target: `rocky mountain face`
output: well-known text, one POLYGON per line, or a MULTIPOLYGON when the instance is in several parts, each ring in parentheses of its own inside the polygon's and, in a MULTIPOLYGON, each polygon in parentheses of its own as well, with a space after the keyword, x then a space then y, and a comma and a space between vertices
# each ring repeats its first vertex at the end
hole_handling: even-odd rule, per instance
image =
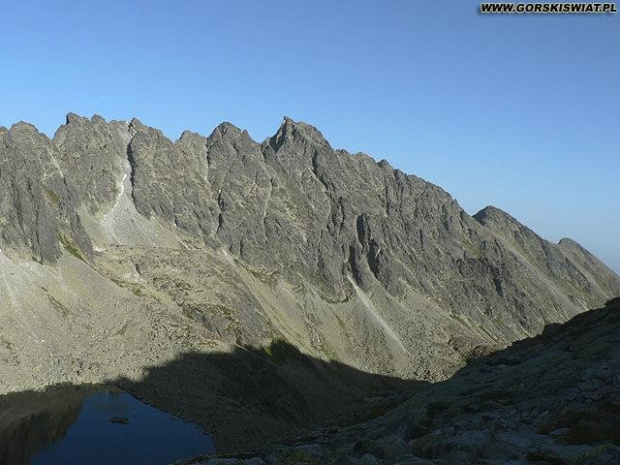
POLYGON ((274 136, 259 144, 230 123, 221 124, 207 137, 185 131, 176 142, 136 120, 107 122, 97 115, 89 119, 70 114, 51 140, 26 122, 7 128, 0 128, 0 312, 0 392, 37 388, 54 383, 104 382, 118 377, 139 380, 150 367, 161 365, 185 353, 230 353, 241 347, 258 349, 283 340, 315 359, 341 363, 366 372, 430 381, 445 379, 472 357, 540 333, 546 325, 565 321, 620 294, 620 278, 577 243, 565 238, 557 245, 544 240, 503 211, 489 206, 472 217, 443 189, 367 156, 333 149, 315 127, 286 118, 274 136))
POLYGON ((605 307, 576 316, 567 323, 549 326, 540 336, 519 341, 506 350, 476 359, 450 379, 418 390, 401 406, 368 422, 349 427, 319 429, 287 446, 268 447, 254 457, 236 458, 197 458, 178 462, 187 465, 276 465, 302 463, 312 464, 357 465, 510 464, 571 465, 614 465, 620 463, 620 314, 620 300, 616 299, 605 307))

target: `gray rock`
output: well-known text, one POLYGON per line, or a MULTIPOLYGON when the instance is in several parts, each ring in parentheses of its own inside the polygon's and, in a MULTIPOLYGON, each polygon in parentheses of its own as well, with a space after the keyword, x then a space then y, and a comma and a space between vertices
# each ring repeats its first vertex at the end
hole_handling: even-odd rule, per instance
MULTIPOLYGON (((259 347, 284 339, 307 355, 376 373, 432 381, 445 380, 471 359, 480 358, 444 388, 452 391, 431 401, 422 400, 410 424, 394 426, 391 433, 407 429, 413 448, 430 460, 452 448, 451 460, 465 460, 469 452, 490 455, 487 436, 507 430, 552 431, 564 428, 567 418, 558 406, 572 395, 594 412, 620 382, 609 349, 618 345, 618 335, 602 328, 613 318, 614 298, 620 294, 620 278, 574 241, 548 242, 503 211, 489 206, 472 217, 443 189, 364 155, 335 150, 315 127, 286 118, 274 136, 259 144, 230 123, 222 123, 207 137, 185 131, 176 142, 136 120, 121 122, 70 115, 51 141, 26 122, 0 129, 0 263, 3 280, 0 356, 4 390, 69 380, 96 381, 121 375, 139 378, 143 369, 190 350, 225 352, 236 345, 259 347), (582 380, 579 366, 594 359, 608 364, 608 374, 597 368, 582 380), (542 331, 540 338, 518 342, 498 359, 487 354, 542 331), (608 302, 607 313, 579 314, 608 302), (505 407, 518 403, 520 415, 507 416, 505 407), (106 367, 91 369, 104 355, 106 367), (547 396, 533 396, 532 386, 547 396), (577 315, 573 324, 559 325, 577 315), (482 432, 478 438, 463 430, 482 432), (545 344, 545 357, 536 352, 545 344)), ((333 395, 316 406, 316 391, 333 380, 302 379, 278 372, 278 355, 265 350, 268 368, 249 386, 268 385, 273 394, 257 393, 261 406, 297 424, 334 413, 359 386, 336 386, 333 395)), ((395 461, 410 448, 386 433, 384 441, 373 436, 365 453, 395 461)), ((227 372, 229 386, 244 392, 245 384, 227 372)), ((567 400, 567 411, 576 412, 573 400, 567 400)), ((506 448, 523 452, 517 441, 506 448)))
POLYGON ((372 455, 370 454, 365 454, 359 459, 358 464, 359 465, 379 465, 379 461, 372 455))
MULTIPOLYGON (((70 115, 51 141, 24 122, 1 132, 0 156, 11 163, 0 175, 0 186, 8 194, 1 206, 5 225, 0 233, 1 246, 28 249, 39 259, 53 263, 64 249, 88 260, 92 255, 92 241, 169 247, 178 237, 185 245, 223 249, 245 263, 280 276, 293 285, 311 285, 331 301, 344 301, 363 293, 372 294, 371 303, 380 307, 382 313, 401 319, 415 302, 425 302, 437 325, 450 326, 452 356, 454 365, 476 347, 503 345, 525 334, 535 335, 550 321, 563 321, 620 293, 620 279, 579 245, 565 238, 557 245, 545 241, 504 212, 490 206, 471 217, 443 190, 417 177, 403 173, 364 154, 353 155, 332 148, 315 127, 286 118, 275 135, 259 145, 229 122, 219 125, 208 138, 187 131, 175 142, 135 119, 128 123, 70 115), (109 227, 110 216, 117 217, 126 226, 109 227)), ((401 347, 414 342, 420 335, 388 334, 380 329, 381 337, 397 338, 401 347)), ((430 342, 442 335, 425 334, 430 342)), ((213 322, 213 328, 222 331, 221 323, 213 322)), ((409 350, 429 351, 412 345, 409 350)))
POLYGON ((432 465, 435 463, 434 462, 424 459, 417 457, 407 457, 400 460, 393 465, 432 465))
POLYGON ((54 263, 61 254, 63 249, 83 259, 89 259, 92 255, 92 245, 83 227, 77 211, 77 200, 75 194, 60 168, 55 147, 47 137, 37 131, 35 127, 26 123, 18 123, 9 130, 0 127, 0 188, 4 194, 0 205, 0 248, 4 250, 13 248, 43 262, 54 263))

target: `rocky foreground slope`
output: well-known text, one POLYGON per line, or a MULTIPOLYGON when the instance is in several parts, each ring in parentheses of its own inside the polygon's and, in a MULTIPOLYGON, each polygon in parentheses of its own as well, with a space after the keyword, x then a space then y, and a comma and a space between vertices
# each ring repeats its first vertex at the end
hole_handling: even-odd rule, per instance
POLYGON ((563 325, 551 325, 539 336, 517 342, 508 349, 474 360, 449 380, 419 389, 403 405, 374 420, 351 427, 317 430, 311 437, 299 438, 294 444, 270 448, 259 455, 242 459, 227 458, 191 459, 178 463, 200 465, 328 464, 339 465, 404 465, 469 464, 612 465, 620 463, 620 300, 615 298, 608 306, 579 315, 563 325))
MULTIPOLYGON (((562 322, 620 293, 620 278, 575 242, 565 239, 556 244, 544 240, 506 213, 490 206, 471 217, 441 188, 366 156, 333 149, 316 128, 286 118, 274 136, 259 144, 234 125, 223 123, 208 137, 185 131, 176 142, 136 120, 107 122, 97 115, 89 119, 70 114, 51 140, 25 122, 0 131, 0 393, 38 388, 57 383, 101 383, 122 379, 149 400, 157 397, 157 388, 142 389, 140 382, 155 370, 191 354, 236 354, 242 350, 258 351, 284 342, 310 358, 392 378, 441 381, 461 367, 467 358, 541 332, 545 325, 562 322)), ((269 407, 240 406, 236 395, 229 404, 231 387, 238 386, 237 368, 216 368, 217 376, 200 378, 199 364, 193 363, 182 372, 210 387, 192 391, 192 405, 226 405, 266 425, 269 407)), ((292 376, 289 383, 305 402, 313 401, 305 376, 292 376)), ((311 408, 318 423, 348 405, 344 400, 324 408, 311 408)), ((289 430, 295 420, 283 413, 269 431, 289 430)), ((188 405, 171 405, 172 410, 189 412, 188 405)), ((182 387, 173 383, 168 388, 171 393, 182 387)), ((220 444, 240 444, 233 438, 220 444)))

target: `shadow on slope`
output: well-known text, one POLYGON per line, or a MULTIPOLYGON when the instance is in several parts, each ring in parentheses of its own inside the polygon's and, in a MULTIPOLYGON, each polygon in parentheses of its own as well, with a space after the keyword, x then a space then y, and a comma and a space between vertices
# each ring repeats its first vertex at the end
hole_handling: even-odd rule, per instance
MULTIPOLYGON (((268 347, 257 349, 237 347, 230 353, 187 353, 164 365, 148 368, 143 379, 139 381, 122 378, 110 380, 108 384, 121 388, 148 404, 198 425, 212 435, 218 452, 235 452, 259 447, 276 440, 284 441, 304 433, 319 425, 330 426, 356 423, 382 414, 401 403, 412 389, 425 383, 367 373, 334 361, 328 362, 310 357, 284 341, 278 341, 268 347)), ((39 450, 62 439, 77 418, 84 400, 101 386, 55 385, 41 392, 27 391, 0 396, 0 463, 13 465, 24 464, 39 450)))
MULTIPOLYGON (((337 362, 328 362, 305 355, 286 342, 276 342, 267 348, 253 349, 237 347, 232 353, 188 353, 166 364, 149 368, 141 381, 119 378, 110 382, 147 403, 199 425, 212 434, 218 454, 232 455, 249 450, 265 450, 269 444, 278 441, 283 445, 320 444, 328 448, 352 444, 350 454, 375 453, 382 437, 399 438, 404 452, 432 460, 453 459, 459 454, 473 457, 534 459, 549 454, 550 447, 581 447, 620 443, 620 336, 620 303, 614 298, 606 307, 581 314, 564 325, 549 325, 541 335, 517 342, 507 349, 489 355, 479 354, 449 380, 434 384, 366 373, 337 362), (463 438, 473 435, 476 441, 463 443, 463 438), (354 428, 333 428, 354 424, 354 428)), ((77 415, 80 401, 94 387, 53 386, 42 392, 22 392, 0 396, 0 462, 13 465, 24 463, 39 448, 63 437, 77 415)))
POLYGON ((138 382, 122 379, 114 382, 120 387, 156 407, 198 424, 212 432, 218 452, 233 451, 257 447, 271 441, 300 434, 311 427, 331 423, 346 424, 361 421, 373 415, 378 415, 402 402, 407 392, 424 383, 367 373, 335 361, 327 362, 301 353, 298 349, 284 341, 279 341, 266 348, 256 349, 238 347, 231 353, 206 354, 188 353, 170 363, 150 369, 144 379, 138 382))
MULTIPOLYGON (((541 335, 516 342, 509 348, 473 359, 450 379, 415 392, 406 403, 369 427, 362 425, 348 440, 359 441, 362 436, 387 436, 402 433, 402 443, 410 444, 409 453, 422 458, 450 463, 467 460, 471 463, 481 463, 485 460, 520 460, 529 463, 583 463, 575 461, 582 453, 586 464, 587 455, 620 446, 620 323, 620 298, 610 300, 605 307, 580 314, 564 324, 549 324, 541 335)), ((620 449, 612 449, 617 452, 620 460, 620 449)))
POLYGON ((81 388, 73 386, 55 386, 47 389, 43 392, 23 392, 7 394, 0 398, 0 463, 4 465, 21 465, 30 462, 31 457, 38 451, 63 438, 71 426, 77 419, 83 402, 92 390, 88 388, 81 388))
MULTIPOLYGON (((434 384, 420 385, 402 405, 372 420, 339 430, 332 435, 320 435, 269 448, 258 455, 270 463, 294 463, 303 455, 305 463, 387 463, 391 464, 504 463, 527 463, 569 465, 598 465, 620 463, 620 330, 620 299, 613 299, 604 307, 584 313, 561 325, 549 325, 541 335, 517 342, 507 349, 473 359, 450 379, 434 384)), ((219 462, 205 458, 199 462, 207 465, 219 462)), ((197 463, 192 459, 180 463, 197 463)))

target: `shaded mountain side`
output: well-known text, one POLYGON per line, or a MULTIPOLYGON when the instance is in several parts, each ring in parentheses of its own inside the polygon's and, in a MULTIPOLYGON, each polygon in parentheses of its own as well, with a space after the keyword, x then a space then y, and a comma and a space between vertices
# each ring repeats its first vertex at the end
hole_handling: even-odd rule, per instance
POLYGON ((88 388, 64 386, 60 389, 51 388, 44 392, 34 392, 14 393, 0 397, 0 462, 4 465, 20 465, 29 464, 34 453, 50 445, 64 437, 73 423, 78 419, 81 405, 90 392, 88 388))
POLYGON ((138 375, 143 367, 173 359, 184 350, 239 346, 262 347, 282 338, 315 358, 339 361, 366 371, 427 380, 444 379, 461 366, 472 351, 490 350, 540 332, 546 324, 563 321, 620 293, 620 278, 583 249, 569 241, 551 245, 498 209, 488 209, 471 218, 443 189, 364 155, 333 149, 315 127, 286 118, 274 136, 259 144, 229 122, 221 124, 207 137, 187 131, 175 142, 135 119, 128 123, 70 114, 51 140, 26 122, 0 129, 0 183, 5 193, 0 205, 0 360, 6 376, 0 379, 0 390, 24 389, 56 382, 96 382, 104 377, 138 375))
POLYGON ((605 307, 578 315, 567 323, 549 325, 541 335, 517 342, 505 350, 475 359, 448 380, 416 389, 406 402, 378 418, 314 438, 300 438, 296 443, 278 447, 268 446, 250 462, 248 457, 223 462, 205 457, 178 462, 183 464, 208 465, 223 463, 231 465, 297 463, 290 458, 307 463, 360 465, 381 463, 393 465, 470 464, 610 465, 620 463, 620 318, 620 299, 614 299, 605 307))
MULTIPOLYGON (((239 458, 198 457, 177 463, 201 465, 282 465, 304 461, 311 464, 376 464, 423 465, 457 463, 504 464, 569 464, 596 465, 611 464, 620 459, 620 381, 618 377, 620 358, 620 301, 614 299, 607 307, 581 314, 565 324, 551 325, 539 336, 517 342, 507 349, 474 359, 450 379, 436 385, 365 373, 337 362, 327 362, 304 355, 291 345, 280 341, 262 349, 239 348, 228 353, 184 353, 172 361, 149 368, 140 381, 124 378, 108 380, 156 407, 198 423, 214 435, 217 453, 246 450, 239 458), (281 445, 271 443, 286 438, 281 445)), ((41 446, 62 437, 75 419, 80 400, 91 392, 91 387, 66 384, 39 390, 0 395, 0 456, 12 459, 15 464, 23 463, 41 446)))
POLYGON ((261 349, 238 348, 230 353, 196 354, 184 354, 172 362, 149 369, 144 378, 138 381, 123 379, 113 381, 117 385, 158 408, 199 424, 213 435, 217 451, 221 453, 254 449, 277 439, 288 438, 307 432, 312 428, 328 427, 332 424, 347 424, 378 415, 404 401, 406 393, 426 383, 363 372, 338 362, 318 360, 303 354, 290 344, 280 341, 261 349))
POLYGON ((27 463, 37 452, 63 438, 78 416, 82 402, 94 392, 115 385, 157 408, 199 425, 214 438, 216 449, 221 453, 253 449, 275 440, 308 433, 314 428, 331 428, 325 424, 347 424, 376 416, 404 401, 408 392, 426 383, 365 373, 337 362, 327 362, 304 355, 291 345, 281 341, 260 349, 238 348, 228 353, 185 353, 170 362, 148 368, 140 380, 126 378, 108 379, 105 386, 62 384, 50 386, 41 391, 15 392, 0 396, 0 462, 7 465, 21 465, 27 463))

